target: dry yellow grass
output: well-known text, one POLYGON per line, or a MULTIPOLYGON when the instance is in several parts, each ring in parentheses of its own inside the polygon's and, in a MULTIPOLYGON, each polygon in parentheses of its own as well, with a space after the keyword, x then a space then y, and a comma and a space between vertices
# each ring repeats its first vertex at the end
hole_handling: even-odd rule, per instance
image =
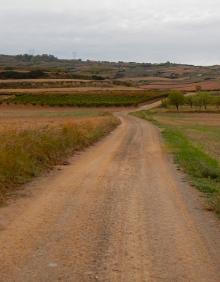
POLYGON ((14 188, 31 180, 34 176, 38 176, 44 171, 49 169, 64 160, 67 156, 71 155, 75 151, 90 145, 114 129, 119 123, 118 119, 110 115, 106 116, 83 120, 75 122, 71 121, 53 125, 47 125, 39 127, 15 128, 5 128, 1 131, 0 140, 0 202, 4 201, 14 188))
MULTIPOLYGON (((52 126, 56 126, 68 122, 76 122, 88 119, 90 120, 107 114, 108 113, 118 111, 118 108, 108 108, 108 112, 106 112, 106 108, 81 108, 59 107, 55 107, 24 105, 0 105, 0 132, 5 129, 9 129, 9 128, 18 130, 21 129, 35 128, 49 125, 52 126)), ((123 108, 120 109, 122 112, 123 108)))

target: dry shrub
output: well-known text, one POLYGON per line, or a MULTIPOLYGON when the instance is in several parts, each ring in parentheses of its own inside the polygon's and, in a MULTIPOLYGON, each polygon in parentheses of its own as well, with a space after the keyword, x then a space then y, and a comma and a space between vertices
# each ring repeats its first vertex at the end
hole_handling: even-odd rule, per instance
POLYGON ((212 196, 211 203, 211 208, 216 211, 216 213, 220 215, 220 193, 219 191, 216 195, 215 194, 213 198, 212 196))

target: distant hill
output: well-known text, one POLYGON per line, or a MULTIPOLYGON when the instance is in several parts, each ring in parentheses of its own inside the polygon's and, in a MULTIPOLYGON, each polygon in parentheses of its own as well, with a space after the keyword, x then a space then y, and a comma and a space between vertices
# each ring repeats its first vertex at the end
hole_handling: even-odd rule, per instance
MULTIPOLYGON (((68 78, 87 79, 102 80, 106 79, 139 81, 144 83, 147 80, 157 80, 162 81, 166 79, 171 80, 182 80, 190 83, 193 82, 201 82, 220 78, 220 66, 211 66, 209 67, 178 64, 168 62, 159 64, 127 62, 118 62, 96 61, 69 60, 59 59, 52 55, 46 55, 48 54, 32 56, 34 55, 23 54, 25 55, 8 56, 10 55, 0 55, 0 77, 2 73, 7 79, 7 75, 16 75, 16 73, 7 73, 12 71, 21 73, 25 73, 29 72, 33 78, 33 71, 40 70, 39 77, 60 78, 68 78)), ((19 74, 17 78, 28 78, 26 73, 25 75, 19 74)))

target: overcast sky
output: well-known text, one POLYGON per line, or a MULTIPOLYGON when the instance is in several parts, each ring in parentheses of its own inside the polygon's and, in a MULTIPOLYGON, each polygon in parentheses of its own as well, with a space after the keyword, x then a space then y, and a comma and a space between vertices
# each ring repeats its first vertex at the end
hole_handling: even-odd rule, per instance
POLYGON ((99 0, 0 0, 0 53, 9 54, 27 53, 34 49, 36 53, 49 53, 64 58, 70 58, 76 55, 77 58, 87 59, 136 61, 141 62, 162 62, 167 61, 205 65, 210 64, 220 64, 220 0, 178 0, 99 0))

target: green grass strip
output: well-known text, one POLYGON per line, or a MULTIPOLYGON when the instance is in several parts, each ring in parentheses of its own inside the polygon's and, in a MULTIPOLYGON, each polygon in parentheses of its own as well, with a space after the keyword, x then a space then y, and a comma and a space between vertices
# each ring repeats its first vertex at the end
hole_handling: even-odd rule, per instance
POLYGON ((0 102, 5 102, 11 104, 26 104, 39 105, 58 106, 62 106, 93 107, 99 107, 103 106, 107 107, 116 106, 136 106, 142 103, 144 103, 154 99, 160 98, 167 94, 155 92, 144 92, 136 91, 135 93, 131 93, 123 92, 118 94, 109 92, 97 93, 87 93, 61 94, 17 94, 14 96, 0 102))

